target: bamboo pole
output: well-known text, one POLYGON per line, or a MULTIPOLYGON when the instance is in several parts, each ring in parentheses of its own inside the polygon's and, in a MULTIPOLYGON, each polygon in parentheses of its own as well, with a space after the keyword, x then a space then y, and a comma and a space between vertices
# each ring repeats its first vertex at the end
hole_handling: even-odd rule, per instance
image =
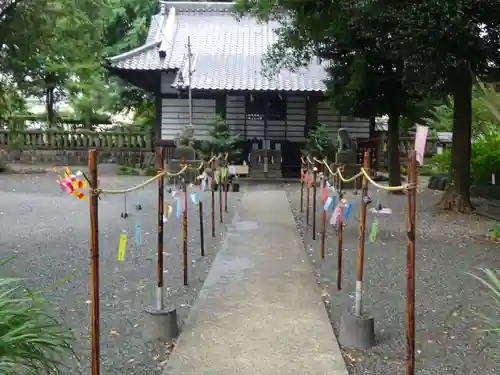
POLYGON ((337 227, 338 250, 337 269, 337 289, 340 290, 342 289, 342 268, 343 246, 343 226, 342 215, 340 215, 337 227))
POLYGON ((310 186, 309 181, 307 181, 306 192, 306 225, 309 225, 309 220, 310 202, 310 186))
POLYGON ((187 199, 188 201, 187 192, 187 183, 185 177, 183 180, 184 195, 185 195, 184 203, 183 224, 183 271, 184 285, 187 286, 188 284, 188 239, 187 206, 187 199))
MULTIPOLYGON (((164 241, 164 224, 163 220, 165 203, 164 202, 164 178, 162 177, 158 179, 158 216, 157 221, 158 225, 157 244, 157 267, 156 271, 157 285, 156 293, 157 301, 157 311, 163 311, 163 295, 164 279, 163 270, 164 266, 163 263, 164 241)), ((165 149, 161 146, 157 151, 158 167, 162 172, 165 168, 165 149)))
POLYGON ((418 178, 417 173, 416 151, 412 150, 409 155, 408 176, 408 183, 415 187, 408 189, 408 237, 407 254, 406 305, 406 334, 407 342, 406 365, 406 375, 414 375, 415 359, 415 248, 416 226, 416 186, 418 178))
MULTIPOLYGON (((321 248, 321 258, 325 260, 325 252, 326 232, 326 211, 324 208, 325 200, 324 202, 323 192, 326 188, 326 177, 325 173, 323 173, 322 188, 322 195, 321 193, 322 198, 321 202, 322 206, 322 227, 321 248)), ((324 168, 323 167, 323 172, 324 172, 324 168)))
POLYGON ((304 177, 304 166, 305 165, 301 164, 301 176, 300 174, 301 179, 300 183, 301 185, 300 198, 300 212, 303 213, 303 212, 304 206, 303 208, 304 202, 304 182, 305 184, 304 177))
POLYGON ((90 179, 89 183, 90 221, 90 266, 91 320, 91 375, 100 375, 100 329, 99 322, 100 318, 99 303, 99 240, 98 217, 98 193, 94 190, 98 188, 98 180, 96 154, 96 150, 89 150, 89 169, 90 179))
POLYGON ((199 204, 199 210, 200 230, 200 246, 201 256, 205 256, 204 239, 204 234, 203 215, 203 203, 200 199, 199 204))
POLYGON ((219 196, 219 207, 220 219, 220 223, 223 223, 223 197, 222 193, 224 188, 224 184, 222 183, 222 179, 220 176, 220 183, 218 184, 219 196))
POLYGON ((312 220, 313 220, 312 225, 312 239, 316 241, 316 224, 317 204, 317 190, 316 186, 317 174, 317 169, 318 168, 314 167, 313 172, 313 203, 312 201, 313 206, 312 211, 313 211, 312 220))
POLYGON ((211 195, 211 212, 212 232, 212 237, 214 238, 216 237, 215 230, 215 189, 214 191, 215 181, 214 177, 215 175, 215 162, 212 162, 212 174, 211 195))
MULTIPOLYGON (((360 219, 360 226, 359 245, 357 257, 357 267, 356 290, 356 299, 355 312, 357 317, 361 317, 363 307, 362 302, 363 284, 364 262, 365 237, 366 219, 366 215, 368 200, 368 180, 363 175, 361 200, 360 219)), ((369 152, 365 150, 363 166, 365 170, 369 170, 370 164, 369 152)))
MULTIPOLYGON (((224 185, 225 189, 224 194, 225 192, 224 203, 224 212, 227 213, 228 213, 228 197, 229 183, 229 179, 227 174, 226 179, 224 185)), ((227 168, 227 165, 224 167, 227 168)), ((227 173, 229 173, 228 171, 227 173)))

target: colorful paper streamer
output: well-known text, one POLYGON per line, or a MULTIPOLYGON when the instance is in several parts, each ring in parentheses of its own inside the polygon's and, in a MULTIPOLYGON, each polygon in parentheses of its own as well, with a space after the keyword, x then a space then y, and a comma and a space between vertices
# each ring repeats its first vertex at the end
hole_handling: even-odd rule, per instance
POLYGON ((335 206, 336 204, 336 195, 331 195, 333 196, 328 197, 324 205, 324 211, 328 211, 328 210, 332 205, 335 206))
POLYGON ((341 208, 340 206, 336 206, 330 219, 330 223, 331 225, 335 225, 337 221, 339 216, 341 213, 341 208))
POLYGON ((190 196, 192 203, 196 205, 198 204, 197 199, 196 192, 194 192, 190 194, 190 196))
POLYGON ((352 204, 349 203, 346 208, 346 210, 344 216, 344 220, 349 220, 350 214, 352 210, 352 204))
POLYGON ((127 242, 127 234, 121 234, 120 236, 118 254, 118 261, 124 261, 125 259, 125 254, 127 242))
POLYGON ((177 206, 176 215, 178 219, 181 215, 182 214, 181 199, 177 199, 177 206))
POLYGON ((168 221, 168 219, 171 215, 173 209, 172 206, 168 205, 170 206, 166 207, 165 215, 163 217, 163 223, 167 223, 168 221))
POLYGON ((141 227, 139 223, 137 223, 136 226, 136 245, 139 246, 142 244, 142 232, 141 227))
POLYGON ((371 244, 375 243, 377 236, 379 225, 378 220, 374 220, 371 227, 369 239, 371 244))

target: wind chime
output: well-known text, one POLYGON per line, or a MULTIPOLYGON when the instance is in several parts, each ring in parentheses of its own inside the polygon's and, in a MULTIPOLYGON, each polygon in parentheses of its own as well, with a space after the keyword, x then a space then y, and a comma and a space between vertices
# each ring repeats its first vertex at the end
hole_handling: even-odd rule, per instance
POLYGON ((387 216, 392 214, 392 210, 387 207, 383 207, 380 201, 380 192, 381 191, 377 190, 377 199, 376 206, 368 210, 375 215, 375 217, 372 223, 369 236, 369 240, 372 244, 376 242, 376 240, 379 228, 379 218, 382 216, 387 216))

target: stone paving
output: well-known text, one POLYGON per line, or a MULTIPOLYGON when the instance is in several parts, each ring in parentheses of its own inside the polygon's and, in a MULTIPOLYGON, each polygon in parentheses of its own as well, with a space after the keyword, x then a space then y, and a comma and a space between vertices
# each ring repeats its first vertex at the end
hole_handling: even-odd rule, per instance
POLYGON ((347 375, 347 371, 332 329, 314 276, 296 229, 292 214, 283 189, 263 189, 259 185, 251 187, 244 193, 241 206, 228 230, 223 246, 216 258, 205 283, 190 313, 186 328, 168 362, 164 375, 252 375, 256 374, 269 375, 347 375))

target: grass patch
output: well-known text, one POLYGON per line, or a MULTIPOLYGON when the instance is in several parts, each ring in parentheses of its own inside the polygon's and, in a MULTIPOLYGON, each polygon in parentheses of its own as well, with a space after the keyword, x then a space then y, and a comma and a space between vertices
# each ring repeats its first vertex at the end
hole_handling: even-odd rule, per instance
POLYGON ((156 176, 158 173, 158 169, 153 167, 149 167, 143 170, 143 174, 146 176, 156 176))
POLYGON ((75 338, 69 330, 46 313, 48 306, 33 293, 22 286, 22 279, 8 278, 0 278, 0 374, 47 374, 54 375, 61 374, 69 358, 77 358, 72 348, 75 342, 75 338))
POLYGON ((125 166, 119 166, 116 173, 118 175, 122 175, 137 176, 141 175, 140 171, 137 170, 137 169, 125 166))

